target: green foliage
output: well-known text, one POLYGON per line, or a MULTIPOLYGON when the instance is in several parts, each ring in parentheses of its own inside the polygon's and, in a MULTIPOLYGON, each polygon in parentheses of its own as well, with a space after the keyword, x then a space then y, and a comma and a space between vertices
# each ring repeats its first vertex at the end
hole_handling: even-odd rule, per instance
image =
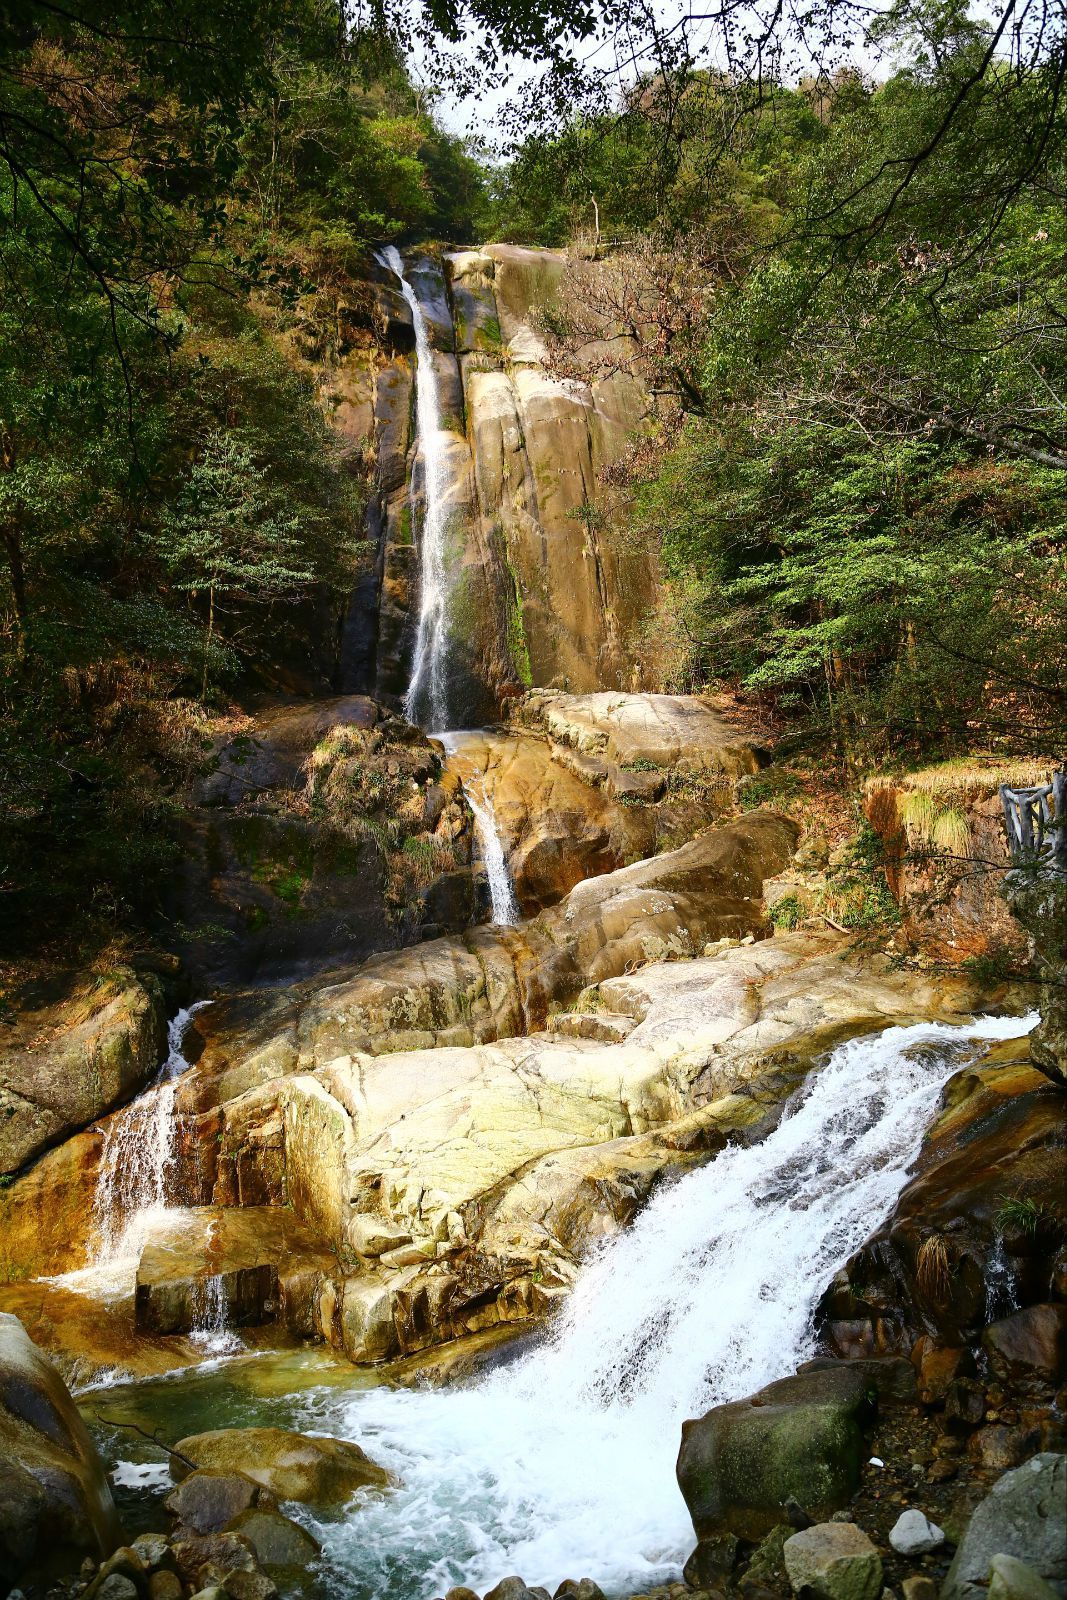
POLYGON ((995 1223, 999 1233, 1011 1232, 1036 1237, 1046 1221, 1053 1220, 1052 1215, 1044 1205, 1032 1197, 1001 1195, 995 1217, 995 1223))
POLYGON ((221 694, 248 684, 323 677, 334 612, 358 561, 362 491, 333 444, 308 370, 299 369, 274 335, 290 330, 298 302, 331 287, 336 299, 371 239, 468 229, 482 201, 481 168, 463 144, 437 127, 388 44, 345 52, 334 0, 117 1, 77 0, 62 8, 34 8, 18 26, 0 29, 0 639, 0 945, 24 951, 34 937, 98 935, 151 920, 179 851, 181 792, 204 758, 221 694))
MULTIPOLYGON (((693 74, 676 109, 670 140, 664 139, 638 93, 622 109, 578 117, 553 138, 532 137, 492 176, 489 224, 496 238, 557 247, 577 237, 593 239, 598 219, 600 236, 606 240, 628 239, 653 229, 683 232, 697 228, 722 255, 747 250, 769 239, 779 224, 805 158, 827 135, 812 94, 769 86, 762 107, 747 122, 742 139, 725 155, 722 146, 722 124, 735 116, 732 86, 704 71, 693 74)), ((840 94, 835 103, 843 107, 849 97, 840 94)))
POLYGON ((771 806, 795 798, 800 792, 801 786, 798 776, 784 767, 774 766, 760 773, 744 778, 738 787, 738 803, 741 810, 747 812, 765 805, 771 806))
POLYGON ((769 917, 774 926, 789 931, 794 930, 809 913, 797 894, 787 894, 770 906, 769 917))
POLYGON ((900 195, 897 157, 932 136, 979 65, 988 40, 979 25, 961 26, 958 8, 926 7, 912 61, 879 89, 837 108, 802 166, 803 183, 785 186, 774 248, 750 259, 717 300, 707 331, 703 393, 713 398, 705 416, 691 421, 639 497, 638 523, 658 545, 669 586, 685 619, 692 680, 729 679, 828 725, 841 752, 869 764, 891 747, 963 749, 978 736, 1038 751, 1057 741, 1065 713, 1059 664, 1067 631, 1067 411, 1067 344, 1058 312, 1067 278, 1067 122, 1063 106, 1027 180, 996 210, 983 200, 1012 162, 1040 85, 996 71, 973 83, 949 130, 900 195))

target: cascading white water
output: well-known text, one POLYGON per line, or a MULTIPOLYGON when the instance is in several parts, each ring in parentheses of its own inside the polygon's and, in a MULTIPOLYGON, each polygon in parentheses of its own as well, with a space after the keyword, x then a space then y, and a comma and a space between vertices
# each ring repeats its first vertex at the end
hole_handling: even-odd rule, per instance
POLYGON ((464 790, 474 818, 476 832, 485 868, 490 894, 492 924, 499 926, 515 926, 520 920, 520 913, 501 838, 497 826, 491 799, 483 791, 480 795, 472 783, 465 783, 464 790))
POLYGON ((149 1228, 166 1207, 168 1187, 177 1157, 175 1104, 178 1078, 189 1067, 183 1051, 184 1037, 194 1014, 211 1002, 204 1001, 179 1011, 168 1025, 168 1055, 151 1088, 111 1120, 105 1139, 94 1198, 94 1267, 112 1266, 138 1258, 149 1228))
POLYGON ((209 1357, 235 1353, 243 1348, 240 1336, 230 1327, 230 1308, 224 1275, 219 1274, 206 1277, 199 1283, 190 1337, 209 1357))
MULTIPOLYGON (((489 886, 492 924, 499 926, 516 926, 522 918, 508 864, 503 840, 498 827, 492 798, 480 769, 470 760, 462 762, 460 774, 464 792, 474 819, 476 835, 489 886)), ((462 749, 462 735, 445 731, 438 736, 447 752, 454 755, 462 749)))
POLYGON ((423 469, 423 518, 419 541, 420 569, 420 605, 411 675, 404 702, 405 714, 410 722, 427 729, 444 729, 448 724, 446 668, 450 621, 449 606, 451 588, 447 558, 447 435, 441 427, 439 392, 427 320, 404 271, 402 257, 393 245, 380 250, 378 260, 397 276, 403 297, 411 309, 416 345, 416 443, 423 469))
POLYGON ((309 1421, 356 1439, 398 1476, 399 1488, 362 1506, 346 1524, 323 1524, 318 1531, 342 1575, 335 1590, 354 1600, 409 1600, 465 1582, 480 1593, 511 1572, 552 1590, 564 1577, 592 1577, 610 1593, 623 1594, 673 1575, 693 1544, 692 1528, 673 1475, 682 1421, 721 1401, 736 1399, 791 1371, 814 1351, 813 1308, 834 1273, 889 1214, 903 1185, 946 1076, 975 1055, 974 1040, 1017 1036, 1037 1019, 980 1020, 963 1026, 928 1024, 888 1030, 838 1047, 763 1143, 728 1149, 704 1167, 660 1189, 632 1227, 602 1248, 587 1263, 553 1337, 530 1355, 467 1390, 428 1392, 376 1389, 342 1403, 324 1390, 310 1407, 309 1421))

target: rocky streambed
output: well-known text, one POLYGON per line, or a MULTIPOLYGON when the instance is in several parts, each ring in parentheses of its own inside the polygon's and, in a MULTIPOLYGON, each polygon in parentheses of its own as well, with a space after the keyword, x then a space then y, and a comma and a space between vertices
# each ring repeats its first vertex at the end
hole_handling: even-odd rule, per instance
MULTIPOLYGON (((465 737, 448 756, 368 703, 337 702, 337 724, 269 716, 241 750, 225 748, 199 802, 210 825, 235 840, 250 815, 268 840, 300 827, 311 841, 307 920, 282 927, 285 884, 224 850, 199 890, 241 913, 242 882, 267 895, 261 962, 176 1023, 164 1069, 133 1107, 120 1104, 159 1064, 137 1041, 162 1024, 156 980, 133 972, 65 1023, 60 1001, 26 1046, 52 1062, 38 1120, 20 1108, 11 1178, 0 1194, 8 1342, 0 1421, 15 1467, 0 1540, 8 1581, 119 1600, 171 1600, 212 1587, 237 1599, 277 1592, 430 1600, 461 1582, 501 1600, 553 1591, 631 1596, 685 1580, 690 1591, 809 1592, 840 1600, 944 1576, 974 1505, 1000 1474, 1062 1450, 1063 1222, 1053 1190, 1063 1134, 1062 1094, 1029 1066, 1021 1019, 970 1020, 1012 999, 862 954, 838 931, 773 933, 764 888, 789 865, 799 830, 778 812, 733 810, 734 784, 765 760, 710 704, 655 696, 532 694, 509 729, 465 737), (315 772, 367 794, 379 769, 434 848, 472 845, 457 772, 483 785, 524 918, 510 927, 441 917, 406 947, 341 958, 353 935, 314 948, 339 890, 332 812, 300 810, 315 772), (117 1062, 88 1100, 62 1097, 61 1056, 85 1036, 85 1057, 117 1062), (347 1461, 349 1476, 271 1479, 266 1457, 296 1451, 347 1461), (943 1531, 929 1550, 898 1551, 892 1529, 911 1506, 943 1531), (56 1373, 46 1373, 22 1326, 77 1389, 84 1418, 113 1472, 111 1490, 56 1373), (839 1530, 791 1548, 807 1524, 839 1530), (128 1541, 114 1558, 116 1494, 128 1541), (102 1569, 62 1579, 83 1554, 102 1569)), ((974 1561, 1026 1556, 1032 1528, 974 1561)), ((446 867, 478 902, 476 862, 446 867)), ((1042 1582, 1067 1577, 1037 1550, 1042 1582)))

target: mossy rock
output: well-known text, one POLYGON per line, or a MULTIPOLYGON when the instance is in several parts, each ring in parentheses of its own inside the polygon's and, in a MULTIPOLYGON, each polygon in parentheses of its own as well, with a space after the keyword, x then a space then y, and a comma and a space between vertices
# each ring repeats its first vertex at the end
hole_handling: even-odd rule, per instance
POLYGON ((685 1423, 677 1468, 678 1481, 700 1540, 729 1532, 750 1541, 760 1540, 782 1521, 784 1503, 794 1499, 812 1518, 821 1519, 846 1506, 858 1487, 864 1444, 861 1424, 874 1408, 873 1389, 863 1374, 842 1363, 840 1368, 804 1373, 775 1383, 746 1400, 715 1407, 699 1420, 685 1423))

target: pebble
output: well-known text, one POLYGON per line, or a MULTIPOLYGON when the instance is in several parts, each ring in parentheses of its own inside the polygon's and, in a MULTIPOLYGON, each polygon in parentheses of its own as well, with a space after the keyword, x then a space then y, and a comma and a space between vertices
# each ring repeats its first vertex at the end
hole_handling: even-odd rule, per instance
POLYGON ((923 1555, 940 1547, 945 1541, 944 1531, 929 1520, 919 1508, 910 1508, 901 1514, 889 1534, 889 1543, 896 1553, 906 1556, 923 1555))

